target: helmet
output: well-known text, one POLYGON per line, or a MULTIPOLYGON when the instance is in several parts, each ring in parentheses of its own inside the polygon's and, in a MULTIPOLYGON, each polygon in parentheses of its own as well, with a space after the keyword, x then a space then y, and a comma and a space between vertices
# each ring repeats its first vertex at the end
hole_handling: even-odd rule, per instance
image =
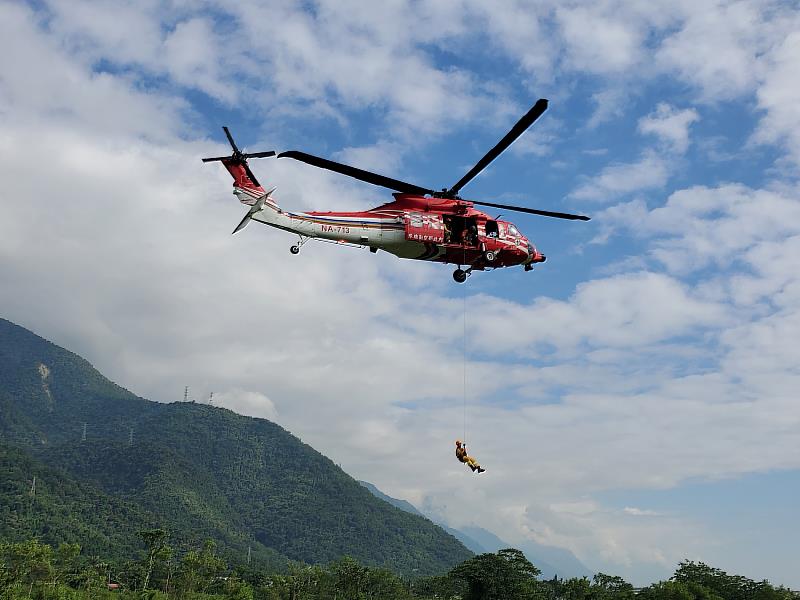
POLYGON ((456 440, 455 443, 458 447, 459 446, 462 444, 461 440, 456 440))

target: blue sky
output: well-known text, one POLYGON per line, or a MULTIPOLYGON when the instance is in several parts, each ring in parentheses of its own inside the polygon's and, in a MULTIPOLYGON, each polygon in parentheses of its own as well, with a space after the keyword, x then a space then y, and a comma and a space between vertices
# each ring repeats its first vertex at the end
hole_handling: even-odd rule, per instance
MULTIPOLYGON (((184 387, 242 413, 273 419, 361 478, 393 496, 434 508, 454 526, 479 523, 513 544, 531 540, 570 549, 592 569, 623 575, 638 585, 669 576, 681 558, 696 558, 747 576, 800 587, 788 548, 799 532, 792 510, 800 466, 799 352, 800 316, 798 167, 800 163, 800 19, 795 4, 762 0, 670 2, 388 2, 130 2, 46 0, 34 3, 0 2, 0 51, 14 59, 0 66, 0 202, 0 305, 6 317, 86 357, 110 378, 155 401, 180 400, 184 387), (229 236, 242 214, 225 171, 198 159, 228 151, 220 127, 229 125, 241 147, 306 150, 426 186, 449 187, 542 96, 551 106, 530 131, 461 193, 470 198, 593 215, 588 224, 506 214, 549 258, 532 273, 509 269, 474 275, 465 287, 454 285, 447 267, 319 244, 290 257, 291 235, 257 227, 229 236), (477 480, 454 463, 451 445, 464 426, 462 309, 467 296, 467 438, 489 472, 477 480)), ((252 165, 264 185, 277 185, 276 199, 289 209, 359 210, 387 201, 387 191, 290 161, 264 160, 252 165)))

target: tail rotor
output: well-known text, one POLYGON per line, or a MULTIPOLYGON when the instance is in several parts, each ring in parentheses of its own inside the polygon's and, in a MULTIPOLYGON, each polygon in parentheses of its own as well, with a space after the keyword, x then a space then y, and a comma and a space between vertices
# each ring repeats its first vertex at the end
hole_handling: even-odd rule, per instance
POLYGON ((238 164, 243 166, 249 178, 256 186, 260 186, 259 182, 251 170, 247 162, 248 158, 261 158, 270 157, 276 155, 276 151, 266 151, 250 153, 245 153, 240 150, 236 144, 227 126, 223 126, 224 132, 234 152, 229 156, 211 157, 202 159, 203 163, 218 161, 224 162, 230 164, 238 164))

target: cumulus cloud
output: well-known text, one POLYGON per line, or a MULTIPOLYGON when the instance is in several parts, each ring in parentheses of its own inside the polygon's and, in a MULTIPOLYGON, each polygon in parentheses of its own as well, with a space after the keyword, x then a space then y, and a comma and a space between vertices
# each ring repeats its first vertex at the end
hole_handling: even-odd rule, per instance
POLYGON ((214 394, 212 391, 209 395, 209 401, 218 406, 222 406, 240 414, 252 416, 277 421, 279 417, 277 410, 273 402, 264 394, 256 391, 252 391, 233 388, 221 393, 214 394))
POLYGON ((609 220, 625 226, 636 235, 652 238, 650 253, 670 271, 684 273, 703 268, 711 264, 724 267, 750 262, 749 253, 762 247, 760 243, 785 239, 799 234, 800 203, 796 191, 753 190, 737 183, 711 188, 700 186, 676 191, 669 196, 663 206, 658 206, 648 211, 640 201, 624 205, 609 213, 609 220))
POLYGON ((665 158, 652 152, 646 152, 640 159, 633 163, 621 164, 613 164, 604 168, 600 174, 579 186, 571 193, 571 197, 580 200, 607 201, 636 191, 662 187, 666 182, 669 175, 669 166, 665 158))
POLYGON ((671 150, 679 154, 686 152, 689 144, 689 129, 692 123, 700 119, 697 111, 690 109, 680 111, 665 103, 659 103, 654 113, 639 120, 638 128, 642 133, 653 134, 660 138, 671 150))
POLYGON ((796 31, 787 36, 769 55, 768 64, 763 85, 759 87, 757 94, 759 107, 767 112, 754 136, 757 141, 768 143, 781 142, 785 143, 795 165, 800 164, 800 101, 800 93, 794 84, 800 75, 800 69, 795 58, 800 50, 800 32, 796 31))

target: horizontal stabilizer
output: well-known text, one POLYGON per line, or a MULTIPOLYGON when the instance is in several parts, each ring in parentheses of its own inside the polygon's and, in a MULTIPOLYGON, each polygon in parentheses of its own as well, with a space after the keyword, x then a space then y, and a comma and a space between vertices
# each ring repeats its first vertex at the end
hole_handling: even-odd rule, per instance
POLYGON ((231 234, 234 234, 245 228, 254 215, 262 210, 265 202, 275 190, 274 186, 273 188, 263 195, 258 198, 253 206, 248 211, 244 217, 231 234))

